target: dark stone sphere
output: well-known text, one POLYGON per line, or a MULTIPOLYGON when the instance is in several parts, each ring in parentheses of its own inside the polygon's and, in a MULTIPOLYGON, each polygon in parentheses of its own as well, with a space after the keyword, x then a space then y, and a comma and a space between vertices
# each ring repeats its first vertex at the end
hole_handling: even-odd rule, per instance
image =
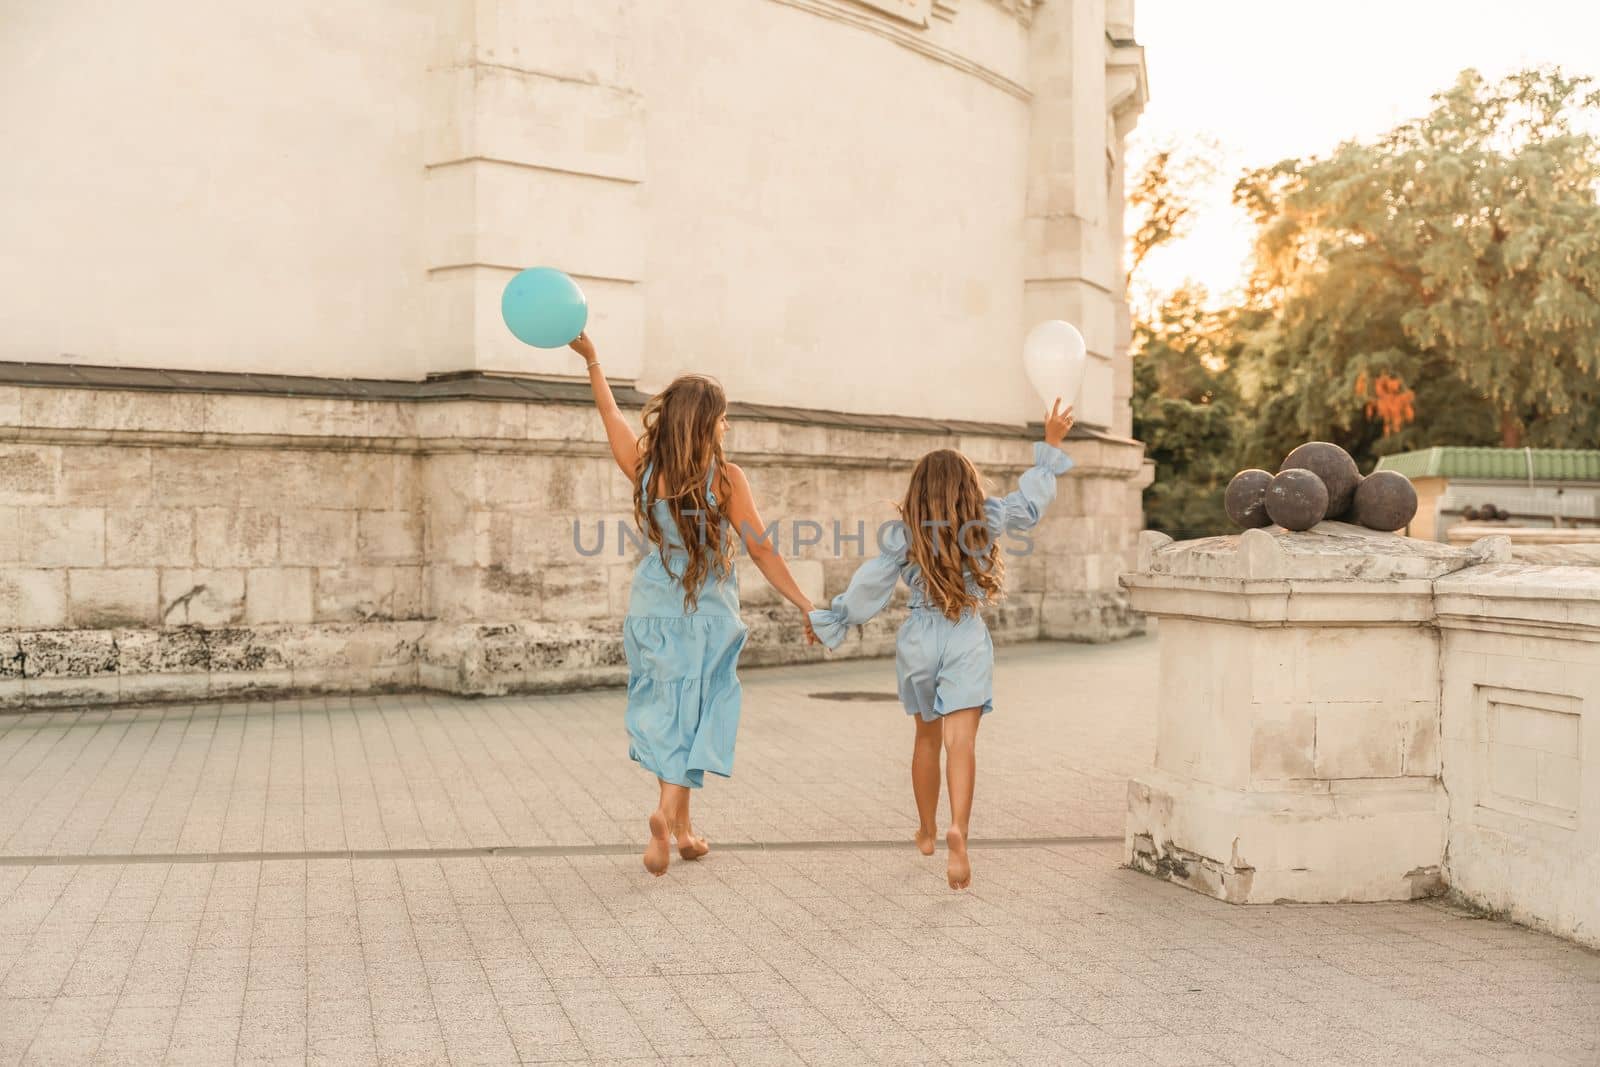
POLYGON ((1290 469, 1305 469, 1314 473, 1323 481, 1329 496, 1326 518, 1337 519, 1347 514, 1351 505, 1356 488, 1361 479, 1357 464, 1342 447, 1328 442, 1315 441, 1302 444, 1291 451, 1280 466, 1280 472, 1290 469))
POLYGON ((1355 520, 1362 525, 1375 530, 1390 532, 1406 527, 1418 509, 1418 498, 1414 487, 1408 478, 1396 471, 1379 470, 1364 478, 1355 494, 1353 512, 1355 520))
POLYGON ((1226 513, 1231 521, 1242 528, 1265 527, 1273 520, 1266 514, 1264 496, 1274 476, 1268 472, 1258 469, 1246 469, 1233 476, 1225 491, 1224 504, 1226 513))
POLYGON ((1265 494, 1265 509, 1272 521, 1287 530, 1303 532, 1325 519, 1328 507, 1328 490, 1317 474, 1302 468, 1289 468, 1274 476, 1265 494))

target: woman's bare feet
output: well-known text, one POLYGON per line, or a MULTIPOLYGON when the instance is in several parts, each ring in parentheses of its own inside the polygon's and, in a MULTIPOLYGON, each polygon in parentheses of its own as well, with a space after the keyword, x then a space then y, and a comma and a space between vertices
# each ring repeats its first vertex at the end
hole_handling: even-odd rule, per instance
POLYGON ((936 828, 920 828, 916 831, 914 839, 919 852, 926 857, 934 854, 937 834, 936 828))
POLYGON ((967 851, 965 835, 960 829, 953 827, 945 834, 949 855, 947 866, 947 880, 950 887, 955 890, 965 890, 971 883, 971 869, 967 851))
POLYGON ((651 814, 648 821, 651 839, 644 853, 643 862, 647 871, 658 877, 665 874, 670 864, 670 845, 667 820, 664 814, 658 810, 651 814))
POLYGON ((695 835, 690 827, 684 826, 674 830, 681 858, 688 861, 698 860, 709 853, 710 847, 705 838, 695 835))

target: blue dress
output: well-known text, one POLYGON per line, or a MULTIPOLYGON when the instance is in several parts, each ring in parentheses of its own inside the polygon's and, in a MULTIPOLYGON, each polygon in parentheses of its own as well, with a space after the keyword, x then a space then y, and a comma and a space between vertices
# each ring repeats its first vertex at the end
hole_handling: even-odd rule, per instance
MULTIPOLYGON (((881 554, 859 567, 845 591, 834 598, 829 609, 813 611, 810 616, 815 633, 831 649, 841 645, 851 626, 866 622, 886 607, 899 581, 904 580, 911 590, 910 613, 898 632, 896 659, 900 700, 907 713, 931 722, 954 711, 978 706, 985 715, 993 708, 993 644, 982 616, 970 608, 953 621, 928 599, 918 566, 908 561, 906 531, 902 523, 888 526, 880 540, 881 554)), ((985 502, 985 524, 993 538, 1034 527, 1055 496, 1057 478, 1071 468, 1073 462, 1063 451, 1039 441, 1034 446, 1034 466, 1021 476, 1018 490, 1002 498, 989 497, 985 502)), ((969 574, 968 590, 981 596, 969 574)))
MULTIPOLYGON (((738 584, 732 569, 721 579, 713 569, 702 582, 694 612, 685 611, 682 576, 688 557, 666 502, 645 497, 668 545, 667 562, 653 549, 640 561, 633 575, 628 612, 624 622, 624 642, 629 674, 626 726, 630 740, 629 756, 664 782, 692 788, 701 788, 705 772, 731 776, 736 733, 741 709, 741 687, 735 670, 748 633, 739 616, 738 584)), ((708 474, 707 494, 714 501, 712 476, 708 474)), ((643 475, 647 495, 651 471, 643 475)))

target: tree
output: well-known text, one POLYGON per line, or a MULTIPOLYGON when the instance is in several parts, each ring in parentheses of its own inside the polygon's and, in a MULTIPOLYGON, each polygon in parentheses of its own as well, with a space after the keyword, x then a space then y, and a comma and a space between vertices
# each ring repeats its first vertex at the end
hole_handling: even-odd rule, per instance
POLYGON ((1600 93, 1558 71, 1526 71, 1491 85, 1470 69, 1435 99, 1432 112, 1368 144, 1347 141, 1326 158, 1291 160, 1249 173, 1237 184, 1234 198, 1252 214, 1258 227, 1249 302, 1265 316, 1246 342, 1241 384, 1255 424, 1249 439, 1260 447, 1321 436, 1370 455, 1428 442, 1568 445, 1600 439, 1600 143, 1581 129, 1580 117, 1600 117, 1600 93), (1405 404, 1376 400, 1380 380, 1391 397, 1407 394, 1414 421, 1403 418, 1405 404))
MULTIPOLYGON (((1208 293, 1193 283, 1166 295, 1147 294, 1137 303, 1133 326, 1133 431, 1156 466, 1156 478, 1143 494, 1147 525, 1179 539, 1223 532, 1228 524, 1220 502, 1235 456, 1236 391, 1231 366, 1232 313, 1208 311, 1208 293)), ((1134 171, 1127 195, 1132 224, 1127 251, 1130 289, 1136 286, 1138 270, 1152 251, 1186 234, 1196 215, 1196 190, 1214 176, 1214 145, 1200 151, 1168 144, 1154 149, 1134 171)))
POLYGON ((1135 222, 1128 239, 1126 282, 1132 284, 1147 256, 1156 249, 1188 234, 1197 213, 1196 190, 1216 176, 1215 156, 1217 147, 1209 141, 1201 141, 1191 148, 1172 143, 1155 146, 1133 172, 1126 193, 1126 209, 1135 222))
POLYGON ((1208 310, 1205 289, 1191 285, 1176 290, 1134 324, 1133 436, 1146 443, 1146 456, 1155 463, 1156 477, 1144 496, 1147 526, 1179 539, 1217 534, 1229 529, 1222 505, 1223 490, 1237 468, 1237 390, 1232 369, 1236 309, 1208 310))

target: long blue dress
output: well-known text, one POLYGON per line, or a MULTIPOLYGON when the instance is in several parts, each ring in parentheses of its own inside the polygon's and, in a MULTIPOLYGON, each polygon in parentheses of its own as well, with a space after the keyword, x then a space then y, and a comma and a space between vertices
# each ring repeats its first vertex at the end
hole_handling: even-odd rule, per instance
MULTIPOLYGON (((928 599, 919 566, 909 561, 905 527, 897 523, 886 530, 880 540, 881 554, 858 568, 845 591, 834 598, 829 608, 810 613, 814 631, 829 649, 839 647, 851 627, 868 621, 887 606, 899 581, 904 580, 911 590, 910 613, 898 632, 896 655, 899 697, 907 713, 931 722, 954 711, 978 706, 984 715, 993 709, 993 645, 984 620, 978 612, 969 608, 953 621, 928 599)), ((1057 477, 1072 467, 1072 460, 1062 451, 1041 441, 1034 444, 1034 465, 1020 477, 1018 490, 1002 498, 985 499, 985 524, 992 538, 1033 528, 1055 497, 1057 477)), ((967 579, 969 593, 982 597, 969 572, 967 579)))
MULTIPOLYGON (((665 782, 691 788, 702 787, 705 771, 725 777, 732 774, 735 741, 741 708, 741 686, 735 671, 748 631, 739 616, 738 584, 732 566, 723 578, 711 570, 702 582, 694 612, 685 611, 683 573, 689 557, 665 501, 645 499, 668 544, 667 562, 654 549, 645 555, 634 571, 624 631, 625 652, 630 671, 626 720, 631 758, 665 782)), ((712 473, 707 476, 707 495, 714 501, 712 473)), ((646 470, 643 481, 647 495, 652 472, 646 470)))

